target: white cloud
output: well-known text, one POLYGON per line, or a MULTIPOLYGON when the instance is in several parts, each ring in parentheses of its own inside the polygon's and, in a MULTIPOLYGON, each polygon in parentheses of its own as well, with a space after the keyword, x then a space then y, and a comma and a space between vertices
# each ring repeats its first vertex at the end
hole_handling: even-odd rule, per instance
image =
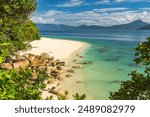
POLYGON ((84 4, 85 3, 87 5, 83 0, 69 0, 69 1, 63 4, 56 5, 54 6, 61 7, 76 7, 84 4))
POLYGON ((150 8, 139 8, 142 10, 150 10, 150 8))
POLYGON ((46 13, 37 14, 31 18, 35 23, 45 23, 60 24, 71 25, 75 26, 80 25, 97 25, 106 26, 122 24, 128 23, 138 19, 140 19, 146 22, 149 22, 150 24, 150 12, 148 12, 145 10, 143 11, 139 10, 137 11, 133 10, 129 10, 127 8, 109 8, 107 9, 99 9, 95 10, 95 9, 90 11, 86 11, 77 13, 73 13, 65 12, 54 10, 47 11, 46 13), (107 12, 109 11, 115 11, 113 12, 107 12), (116 11, 119 10, 121 11, 116 11), (96 12, 99 11, 101 12, 96 12), (126 9, 128 10, 126 11, 126 9))
POLYGON ((94 9, 94 11, 99 12, 103 12, 116 11, 121 11, 128 10, 128 8, 121 7, 119 8, 108 8, 98 9, 94 9))
POLYGON ((54 16, 54 15, 62 13, 61 11, 54 10, 50 10, 48 11, 43 15, 48 16, 54 16))
POLYGON ((110 0, 99 0, 101 1, 97 1, 93 4, 109 4, 110 2, 110 0))
POLYGON ((55 23, 55 19, 53 18, 46 18, 46 19, 42 17, 38 16, 35 16, 31 17, 31 20, 35 22, 36 23, 49 24, 54 24, 55 23))
POLYGON ((117 3, 128 2, 142 2, 142 1, 146 2, 150 2, 150 0, 99 0, 94 3, 96 4, 112 4, 116 3, 119 4, 117 3))

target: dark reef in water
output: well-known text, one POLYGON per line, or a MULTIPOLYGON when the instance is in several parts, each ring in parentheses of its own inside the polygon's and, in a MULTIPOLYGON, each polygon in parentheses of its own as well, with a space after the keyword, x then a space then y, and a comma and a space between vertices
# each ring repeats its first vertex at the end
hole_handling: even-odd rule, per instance
POLYGON ((109 84, 120 84, 122 82, 119 80, 115 80, 113 81, 109 81, 109 84))
POLYGON ((120 68, 118 69, 116 70, 118 71, 124 71, 124 70, 120 68))
POLYGON ((111 51, 111 48, 109 47, 100 47, 102 48, 98 48, 95 50, 93 51, 96 51, 100 53, 105 53, 111 51))
POLYGON ((111 56, 107 58, 102 59, 105 61, 110 62, 117 62, 118 61, 123 57, 119 56, 111 56))
POLYGON ((143 67, 140 65, 138 65, 134 63, 127 63, 127 66, 131 67, 135 67, 138 68, 136 67, 141 68, 143 67))
POLYGON ((121 51, 116 51, 115 54, 122 55, 132 55, 132 53, 131 52, 127 52, 123 51, 119 50, 121 51))

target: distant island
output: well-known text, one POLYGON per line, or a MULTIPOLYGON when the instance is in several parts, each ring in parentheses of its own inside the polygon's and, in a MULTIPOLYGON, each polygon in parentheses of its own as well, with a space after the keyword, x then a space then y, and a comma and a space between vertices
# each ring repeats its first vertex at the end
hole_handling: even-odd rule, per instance
POLYGON ((95 29, 102 30, 150 30, 150 24, 147 23, 142 21, 143 20, 136 20, 132 22, 131 23, 118 25, 108 26, 101 26, 93 25, 89 26, 85 25, 77 26, 72 26, 60 24, 56 25, 58 24, 37 24, 35 25, 39 28, 37 29, 44 30, 91 30, 95 29))
POLYGON ((150 30, 150 24, 148 25, 147 25, 143 27, 139 28, 139 30, 150 30))

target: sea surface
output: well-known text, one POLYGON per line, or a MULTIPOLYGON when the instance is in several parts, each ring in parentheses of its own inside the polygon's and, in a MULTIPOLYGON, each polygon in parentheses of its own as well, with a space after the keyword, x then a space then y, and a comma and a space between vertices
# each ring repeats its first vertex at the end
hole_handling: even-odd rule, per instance
POLYGON ((86 94, 92 96, 92 99, 101 100, 105 99, 109 99, 109 93, 112 92, 117 91, 117 90, 120 86, 121 81, 125 81, 130 79, 132 77, 128 75, 132 71, 137 70, 141 72, 143 72, 143 66, 139 65, 136 65, 133 61, 134 57, 135 59, 134 53, 136 52, 131 49, 135 48, 139 42, 145 41, 148 36, 150 36, 150 31, 132 30, 83 30, 85 31, 77 30, 79 31, 72 30, 74 31, 68 30, 40 30, 40 32, 41 36, 55 38, 65 39, 72 40, 76 40, 90 43, 92 45, 88 48, 82 53, 85 57, 85 58, 79 60, 78 62, 92 61, 93 63, 94 64, 84 65, 84 69, 82 69, 81 73, 83 77, 83 82, 86 92, 86 94))

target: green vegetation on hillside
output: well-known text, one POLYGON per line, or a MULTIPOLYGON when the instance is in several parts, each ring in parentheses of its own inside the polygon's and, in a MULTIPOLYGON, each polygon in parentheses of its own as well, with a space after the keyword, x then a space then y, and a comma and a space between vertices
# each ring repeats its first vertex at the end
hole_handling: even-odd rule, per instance
POLYGON ((150 37, 148 37, 146 42, 140 43, 136 49, 135 47, 136 53, 135 52, 136 59, 134 60, 136 63, 137 64, 142 64, 145 68, 144 73, 139 73, 138 71, 134 71, 130 74, 131 76, 131 80, 125 81, 122 82, 120 89, 116 92, 111 92, 110 95, 110 99, 117 100, 149 100, 150 98, 150 37))
MULTIPOLYGON (((20 50, 24 49, 29 46, 29 42, 34 40, 38 40, 40 37, 37 29, 34 24, 30 19, 31 14, 35 11, 36 7, 36 0, 0 0, 0 99, 5 100, 37 100, 42 99, 42 91, 47 87, 46 80, 51 77, 49 77, 46 69, 42 70, 38 67, 42 67, 41 66, 37 66, 35 67, 28 58, 22 56, 22 57, 17 55, 18 50, 20 50), (21 62, 28 62, 28 65, 24 68, 19 67, 19 69, 15 69, 13 63, 14 61, 21 62), (6 67, 2 67, 5 63, 6 67), (15 57, 15 59, 11 58, 15 57)), ((59 100, 63 100, 67 99, 68 92, 65 92, 65 94, 59 94, 57 95, 59 100)), ((86 95, 81 95, 81 97, 78 93, 73 96, 74 99, 85 99, 86 95)), ((37 58, 41 61, 41 56, 36 56, 36 60, 37 58)), ((46 98, 50 100, 54 98, 52 97, 48 97, 46 98)), ((55 70, 53 74, 54 75, 56 75, 55 70)), ((44 61, 42 62, 46 62, 48 61, 44 61)), ((50 60, 50 58, 47 59, 50 60)), ((61 68, 60 65, 59 68, 61 68)))
MULTIPOLYGON (((9 58, 9 55, 14 54, 19 50, 24 49, 28 46, 28 42, 29 42, 33 40, 39 39, 39 35, 37 29, 30 19, 29 19, 31 14, 35 11, 36 5, 36 0, 20 0, 22 1, 14 0, 0 0, 0 63, 5 62, 7 62, 9 58)), ((43 82, 36 82, 31 81, 31 74, 32 70, 28 67, 28 68, 17 71, 14 69, 9 70, 0 69, 0 99, 41 99, 40 94, 41 93, 39 89, 43 87, 41 86, 45 86, 43 82), (40 84, 40 88, 39 87, 40 84)), ((43 76, 39 77, 42 78, 42 77, 43 76)))
POLYGON ((31 41, 37 39, 39 39, 39 35, 37 29, 30 19, 29 20, 31 13, 33 13, 35 11, 36 5, 36 0, 20 0, 22 1, 14 0, 0 0, 0 52, 1 60, 3 56, 4 58, 8 56, 9 52, 11 54, 15 51, 25 48, 27 44, 23 43, 26 42, 31 41))

